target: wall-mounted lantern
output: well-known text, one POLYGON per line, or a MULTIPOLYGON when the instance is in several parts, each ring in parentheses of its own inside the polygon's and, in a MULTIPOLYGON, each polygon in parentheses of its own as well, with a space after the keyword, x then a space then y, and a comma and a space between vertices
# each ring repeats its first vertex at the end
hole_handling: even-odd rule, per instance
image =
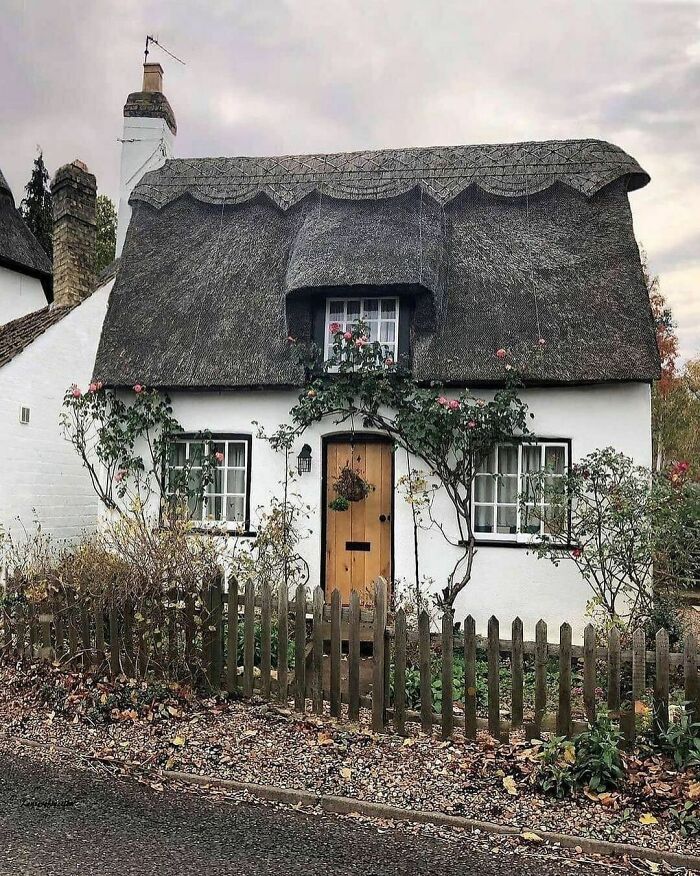
POLYGON ((311 471, 311 448, 309 444, 304 444, 297 458, 299 475, 311 471))

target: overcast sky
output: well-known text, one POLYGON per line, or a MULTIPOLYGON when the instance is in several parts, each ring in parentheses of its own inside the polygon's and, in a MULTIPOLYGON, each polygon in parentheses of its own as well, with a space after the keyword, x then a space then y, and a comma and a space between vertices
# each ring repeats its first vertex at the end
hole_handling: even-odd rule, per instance
POLYGON ((4 0, 0 41, 0 165, 19 201, 39 143, 50 171, 78 156, 96 173, 99 189, 116 199, 123 104, 128 93, 140 88, 144 35, 151 33, 188 64, 181 66, 154 47, 149 60, 160 60, 165 70, 165 90, 178 120, 177 156, 269 154, 598 136, 623 146, 652 175, 650 186, 630 194, 637 236, 646 248, 678 321, 683 354, 700 352, 700 3, 695 0, 511 0, 128 0, 4 0))

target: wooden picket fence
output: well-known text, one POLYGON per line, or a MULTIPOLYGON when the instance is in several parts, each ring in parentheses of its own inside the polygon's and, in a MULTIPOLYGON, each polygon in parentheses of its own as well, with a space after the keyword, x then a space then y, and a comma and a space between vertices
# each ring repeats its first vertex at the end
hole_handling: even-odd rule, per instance
POLYGON ((28 608, 20 601, 5 605, 0 640, 3 653, 20 660, 35 657, 54 660, 65 666, 102 667, 113 676, 158 674, 181 678, 183 666, 206 677, 212 688, 286 704, 293 697, 295 711, 322 715, 327 701, 331 717, 342 717, 345 704, 347 720, 357 722, 366 707, 373 731, 382 733, 391 723, 398 734, 405 734, 407 723, 418 723, 425 734, 440 726, 442 738, 451 739, 459 728, 467 739, 474 739, 481 728, 502 739, 512 730, 522 730, 532 738, 547 730, 562 736, 574 736, 596 718, 596 689, 601 660, 607 668, 607 711, 618 718, 626 740, 633 742, 648 685, 653 686, 652 715, 658 729, 668 726, 671 673, 682 674, 684 699, 700 720, 700 692, 696 637, 687 635, 682 653, 670 653, 668 635, 663 629, 656 635, 655 649, 647 652, 644 631, 634 631, 630 650, 622 650, 618 630, 612 630, 605 647, 598 646, 595 627, 586 626, 583 645, 573 645, 571 625, 561 624, 558 644, 549 642, 546 622, 537 623, 535 642, 523 641, 523 623, 517 618, 512 622, 509 639, 502 639, 499 620, 489 619, 487 637, 477 636, 474 617, 465 617, 462 632, 455 634, 454 615, 444 612, 440 634, 432 633, 428 613, 420 613, 416 630, 409 630, 404 609, 389 615, 386 582, 378 578, 369 604, 362 604, 359 593, 353 592, 348 606, 341 605, 340 593, 335 589, 328 603, 318 586, 309 603, 305 587, 299 586, 292 601, 283 585, 274 596, 267 585, 257 595, 252 580, 246 583, 242 594, 233 582, 225 594, 220 581, 210 585, 198 609, 192 598, 185 598, 183 608, 169 607, 165 613, 164 636, 156 645, 147 639, 148 621, 133 605, 109 606, 73 598, 28 608), (420 676, 420 710, 407 709, 406 682, 409 653, 416 653, 420 676), (524 707, 524 664, 526 655, 534 658, 534 710, 526 719, 524 707), (477 652, 485 653, 487 698, 485 718, 477 713, 477 652), (509 720, 502 720, 500 678, 503 655, 509 658, 511 681, 509 720), (548 711, 547 666, 552 657, 559 663, 557 709, 548 711), (578 721, 572 710, 572 664, 581 665, 583 714, 578 721), (464 658, 464 697, 457 710, 453 701, 454 653, 464 658), (442 693, 440 713, 433 711, 432 667, 436 649, 441 655, 442 693), (361 695, 362 650, 371 662, 370 696, 361 695), (273 668, 272 630, 277 629, 277 660, 273 668), (341 684, 344 649, 347 653, 346 680, 341 684), (293 644, 293 667, 288 660, 290 640, 293 644), (241 662, 238 647, 241 629, 243 644, 241 662), (622 670, 631 663, 631 674, 622 670))

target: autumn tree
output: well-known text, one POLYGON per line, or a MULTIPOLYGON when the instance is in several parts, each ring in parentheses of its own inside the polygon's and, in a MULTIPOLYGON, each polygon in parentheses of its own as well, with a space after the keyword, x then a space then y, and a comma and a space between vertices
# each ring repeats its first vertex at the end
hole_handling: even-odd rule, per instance
POLYGON ((117 214, 113 201, 106 195, 98 195, 96 203, 96 239, 95 262, 95 273, 98 274, 113 261, 115 256, 117 214))
POLYGON ((52 201, 49 180, 49 174, 43 159, 43 153, 41 149, 35 160, 30 178, 25 188, 25 196, 19 205, 24 220, 50 259, 52 258, 52 201))

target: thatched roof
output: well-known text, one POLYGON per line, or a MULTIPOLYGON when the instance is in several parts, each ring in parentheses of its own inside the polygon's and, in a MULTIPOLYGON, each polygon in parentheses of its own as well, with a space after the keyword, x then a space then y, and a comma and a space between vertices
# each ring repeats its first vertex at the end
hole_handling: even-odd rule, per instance
POLYGON ((52 269, 51 262, 41 246, 25 223, 16 207, 12 193, 4 177, 0 171, 0 265, 41 279, 49 300, 51 296, 51 277, 52 269))
MULTIPOLYGON (((74 309, 78 304, 67 307, 56 307, 52 305, 26 314, 0 326, 0 367, 4 366, 22 352, 50 328, 58 323, 74 309)), ((47 367, 51 367, 51 363, 46 363, 47 367)))
POLYGON ((298 157, 173 160, 145 176, 132 195, 133 214, 98 353, 95 375, 116 386, 138 382, 167 387, 214 388, 295 385, 302 377, 291 364, 286 343, 288 332, 309 339, 313 304, 325 294, 352 286, 388 287, 416 302, 412 328, 412 368, 419 378, 457 384, 498 382, 503 371, 493 352, 501 346, 523 355, 543 336, 548 347, 532 379, 545 384, 654 379, 659 369, 654 334, 626 192, 644 185, 649 177, 631 157, 611 144, 588 140, 487 146, 416 149, 298 157))

